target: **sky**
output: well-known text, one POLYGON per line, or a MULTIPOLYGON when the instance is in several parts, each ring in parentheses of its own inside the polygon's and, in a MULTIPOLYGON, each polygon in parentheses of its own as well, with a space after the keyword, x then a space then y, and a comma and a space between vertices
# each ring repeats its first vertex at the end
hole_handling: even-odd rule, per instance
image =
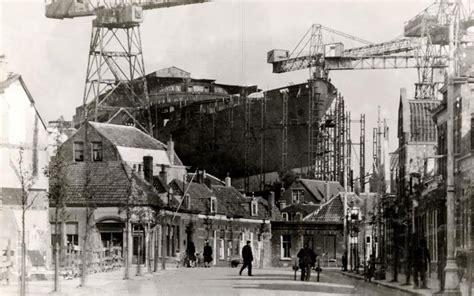
MULTIPOLYGON (((305 82, 310 77, 307 70, 281 74, 272 74, 272 66, 266 63, 266 53, 273 48, 292 50, 311 25, 317 23, 377 43, 391 40, 402 35, 404 23, 428 6, 433 1, 419 0, 389 1, 385 0, 303 1, 222 1, 147 11, 141 29, 146 73, 170 66, 176 66, 189 72, 193 78, 209 78, 221 83, 248 85, 257 85, 264 90, 305 82)), ((54 120, 63 115, 66 120, 71 120, 77 106, 82 103, 92 17, 62 20, 49 19, 44 16, 44 0, 0 0, 0 54, 5 54, 10 71, 21 74, 34 98, 39 112, 45 121, 54 120)), ((334 71, 330 73, 331 80, 344 97, 354 120, 359 119, 361 113, 365 113, 367 118, 367 145, 371 146, 372 130, 377 121, 377 106, 381 107, 381 117, 386 118, 390 129, 390 151, 396 148, 397 116, 400 88, 406 88, 409 96, 413 96, 417 77, 415 69, 398 70, 376 70, 334 71)), ((358 124, 352 126, 354 143, 358 141, 358 124)))

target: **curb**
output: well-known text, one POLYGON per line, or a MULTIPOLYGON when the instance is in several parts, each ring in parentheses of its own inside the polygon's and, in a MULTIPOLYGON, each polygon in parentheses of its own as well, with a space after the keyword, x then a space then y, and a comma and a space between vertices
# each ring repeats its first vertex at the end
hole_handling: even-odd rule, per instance
MULTIPOLYGON (((393 285, 383 282, 377 280, 373 280, 369 283, 377 284, 376 285, 395 290, 401 291, 408 294, 416 296, 425 296, 426 294, 418 292, 408 289, 406 289, 400 286, 393 285)), ((345 275, 345 276, 361 280, 365 280, 363 276, 358 275, 346 272, 341 272, 341 274, 345 275)))

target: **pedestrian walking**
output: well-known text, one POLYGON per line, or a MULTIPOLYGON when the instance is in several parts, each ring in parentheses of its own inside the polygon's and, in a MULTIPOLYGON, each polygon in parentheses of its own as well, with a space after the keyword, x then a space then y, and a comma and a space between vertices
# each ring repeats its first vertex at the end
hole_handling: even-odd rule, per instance
POLYGON ((210 246, 208 241, 206 241, 205 244, 203 251, 204 263, 204 267, 210 267, 211 263, 213 259, 212 254, 212 247, 210 246))
POLYGON ((417 287, 421 284, 420 288, 424 289, 428 289, 426 282, 426 273, 428 270, 428 266, 430 263, 430 258, 429 251, 427 247, 427 243, 425 239, 421 239, 419 247, 417 248, 415 260, 415 287, 417 287))
POLYGON ((341 258, 342 263, 342 267, 343 271, 347 271, 347 252, 344 252, 343 256, 342 254, 342 260, 341 258))
POLYGON ((372 253, 368 261, 368 266, 365 280, 369 282, 371 282, 372 277, 374 277, 375 271, 375 255, 373 254, 372 253))
POLYGON ((188 244, 186 252, 187 252, 188 262, 188 266, 186 267, 195 267, 196 258, 195 254, 196 250, 193 241, 189 241, 188 244))
POLYGON ((311 268, 315 265, 316 259, 316 255, 313 250, 309 248, 308 244, 305 244, 303 248, 298 252, 297 256, 299 260, 299 266, 301 270, 301 281, 309 281, 311 273, 311 268))
POLYGON ((242 253, 243 265, 241 269, 240 270, 239 275, 242 275, 242 271, 246 268, 248 268, 248 276, 252 276, 252 265, 253 257, 252 250, 250 244, 252 242, 248 241, 247 240, 247 244, 242 248, 242 253))

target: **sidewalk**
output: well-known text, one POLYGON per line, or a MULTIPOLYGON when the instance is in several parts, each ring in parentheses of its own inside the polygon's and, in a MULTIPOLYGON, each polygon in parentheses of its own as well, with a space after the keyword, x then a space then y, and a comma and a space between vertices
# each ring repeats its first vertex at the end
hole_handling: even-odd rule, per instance
MULTIPOLYGON (((428 289, 415 289, 413 286, 413 277, 411 280, 411 285, 404 285, 406 278, 405 274, 400 273, 398 276, 398 282, 392 282, 393 276, 392 272, 386 272, 386 280, 376 280, 372 279, 371 282, 377 285, 397 290, 413 295, 419 295, 423 296, 432 295, 439 291, 439 283, 436 279, 429 277, 427 279, 427 283, 428 289)), ((362 280, 365 280, 362 274, 362 270, 359 274, 352 272, 346 272, 340 271, 343 275, 362 280)), ((462 282, 460 286, 461 290, 463 296, 468 296, 468 286, 466 282, 462 282)))
MULTIPOLYGON (((150 280, 152 276, 173 272, 177 267, 167 267, 167 270, 160 270, 154 273, 148 273, 142 269, 142 276, 136 276, 136 268, 130 269, 130 280, 123 280, 124 273, 124 269, 107 272, 89 274, 87 278, 86 287, 80 287, 80 278, 75 278, 70 280, 60 279, 60 292, 54 293, 52 292, 54 284, 53 280, 39 281, 27 281, 26 286, 26 295, 36 295, 40 296, 47 295, 67 296, 92 295, 134 295, 133 291, 129 292, 126 285, 131 281, 135 282, 146 281, 150 280)), ((19 281, 13 281, 8 285, 0 285, 0 295, 10 296, 19 294, 19 281)))

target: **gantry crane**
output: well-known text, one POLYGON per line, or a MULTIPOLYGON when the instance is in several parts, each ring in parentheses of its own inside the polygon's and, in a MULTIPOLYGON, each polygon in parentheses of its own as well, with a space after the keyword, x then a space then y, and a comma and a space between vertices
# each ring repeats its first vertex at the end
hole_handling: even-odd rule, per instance
POLYGON ((206 2, 206 0, 46 0, 46 17, 56 19, 72 18, 93 16, 91 37, 83 98, 82 116, 75 118, 76 122, 82 123, 90 118, 88 113, 93 113, 95 122, 100 116, 101 121, 109 121, 119 113, 124 112, 133 119, 135 124, 147 132, 152 132, 152 126, 149 108, 149 100, 140 31, 140 25, 143 21, 143 11, 168 7, 206 2), (134 117, 137 110, 146 118, 147 123, 141 124, 134 117), (112 106, 118 104, 106 104, 112 100, 120 101, 120 107, 112 106))
POLYGON ((308 166, 313 168, 317 157, 321 157, 326 151, 318 151, 318 136, 325 136, 320 134, 324 114, 331 104, 335 96, 322 96, 315 86, 315 79, 328 79, 328 71, 341 70, 385 69, 417 68, 418 72, 418 81, 415 85, 415 99, 434 99, 440 84, 444 81, 444 73, 447 66, 449 57, 448 48, 449 44, 448 27, 450 22, 454 22, 456 30, 456 42, 468 42, 464 38, 467 28, 474 25, 473 18, 463 11, 461 0, 452 1, 442 0, 434 3, 406 23, 403 36, 390 41, 375 44, 357 37, 318 24, 312 25, 292 51, 275 49, 268 52, 267 57, 267 62, 273 65, 273 73, 283 73, 305 69, 309 69, 310 77, 308 81, 309 93, 308 166), (344 42, 335 42, 325 43, 328 34, 344 40, 361 44, 355 47, 345 48, 344 42))

